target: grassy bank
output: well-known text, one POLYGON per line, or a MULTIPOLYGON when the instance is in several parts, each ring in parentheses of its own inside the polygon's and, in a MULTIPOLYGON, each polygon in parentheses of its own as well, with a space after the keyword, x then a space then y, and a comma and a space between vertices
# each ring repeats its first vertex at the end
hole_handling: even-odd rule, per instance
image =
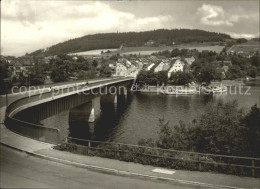
MULTIPOLYGON (((198 153, 170 150, 140 146, 123 144, 111 143, 105 143, 93 141, 84 141, 71 140, 67 143, 64 143, 55 147, 58 150, 71 152, 73 153, 91 156, 95 156, 113 159, 116 159, 122 161, 138 163, 142 164, 168 168, 171 169, 184 169, 192 171, 214 172, 219 173, 231 174, 245 176, 252 176, 252 169, 248 166, 250 166, 251 160, 247 159, 240 159, 235 157, 221 156, 214 156, 216 155, 198 153)), ((254 176, 260 177, 259 169, 254 171, 254 176)), ((260 162, 260 158, 257 164, 258 166, 260 162)))

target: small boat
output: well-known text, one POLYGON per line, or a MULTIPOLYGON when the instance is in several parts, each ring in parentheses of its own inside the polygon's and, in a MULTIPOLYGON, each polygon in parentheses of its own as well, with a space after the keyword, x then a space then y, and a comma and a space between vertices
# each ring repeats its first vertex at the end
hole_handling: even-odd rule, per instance
POLYGON ((196 93, 196 90, 192 89, 174 89, 171 88, 167 89, 163 91, 163 94, 168 95, 192 95, 196 93))
POLYGON ((227 87, 225 86, 220 86, 222 87, 219 86, 217 87, 213 87, 212 91, 213 89, 213 93, 222 93, 227 92, 227 87))
POLYGON ((207 87, 203 87, 201 88, 205 95, 206 94, 214 94, 227 92, 227 90, 228 90, 226 86, 214 86, 216 87, 209 86, 205 86, 207 87))
POLYGON ((202 92, 204 92, 204 94, 213 94, 213 90, 212 87, 208 86, 204 87, 201 88, 202 92))

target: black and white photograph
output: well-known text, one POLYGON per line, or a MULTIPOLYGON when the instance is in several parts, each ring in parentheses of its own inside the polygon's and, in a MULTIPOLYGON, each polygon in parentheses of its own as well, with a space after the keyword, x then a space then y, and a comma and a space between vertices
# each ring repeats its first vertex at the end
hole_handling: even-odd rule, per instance
POLYGON ((1 0, 0 90, 0 188, 35 189, 51 189, 55 188, 68 189, 149 189, 260 189, 260 17, 260 0, 254 0, 75 0, 1 0))

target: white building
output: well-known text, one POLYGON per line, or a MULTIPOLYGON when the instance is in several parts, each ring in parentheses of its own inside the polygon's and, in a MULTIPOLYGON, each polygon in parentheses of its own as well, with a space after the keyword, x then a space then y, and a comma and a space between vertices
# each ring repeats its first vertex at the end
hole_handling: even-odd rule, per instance
POLYGON ((128 74, 127 67, 124 65, 120 63, 117 63, 116 68, 116 72, 115 76, 127 76, 128 74))
POLYGON ((133 77, 136 77, 138 73, 142 68, 143 67, 138 64, 136 64, 130 63, 132 64, 126 63, 117 63, 116 67, 115 71, 116 70, 115 76, 133 77))
POLYGON ((169 69, 168 74, 168 78, 170 78, 172 73, 174 73, 178 71, 181 71, 182 72, 184 68, 184 61, 183 63, 180 59, 176 59, 171 68, 169 69))

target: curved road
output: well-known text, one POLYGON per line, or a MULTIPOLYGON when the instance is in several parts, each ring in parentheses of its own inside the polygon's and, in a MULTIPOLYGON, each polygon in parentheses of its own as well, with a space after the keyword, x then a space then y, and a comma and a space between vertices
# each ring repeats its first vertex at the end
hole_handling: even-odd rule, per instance
POLYGON ((167 182, 163 181, 137 178, 124 176, 114 175, 104 173, 90 170, 54 162, 42 159, 32 156, 26 154, 9 148, 2 145, 0 145, 0 160, 1 164, 0 181, 0 188, 100 188, 130 188, 136 188, 149 188, 149 189, 153 188, 157 189, 159 188, 168 189, 181 189, 188 188, 183 185, 167 182))

